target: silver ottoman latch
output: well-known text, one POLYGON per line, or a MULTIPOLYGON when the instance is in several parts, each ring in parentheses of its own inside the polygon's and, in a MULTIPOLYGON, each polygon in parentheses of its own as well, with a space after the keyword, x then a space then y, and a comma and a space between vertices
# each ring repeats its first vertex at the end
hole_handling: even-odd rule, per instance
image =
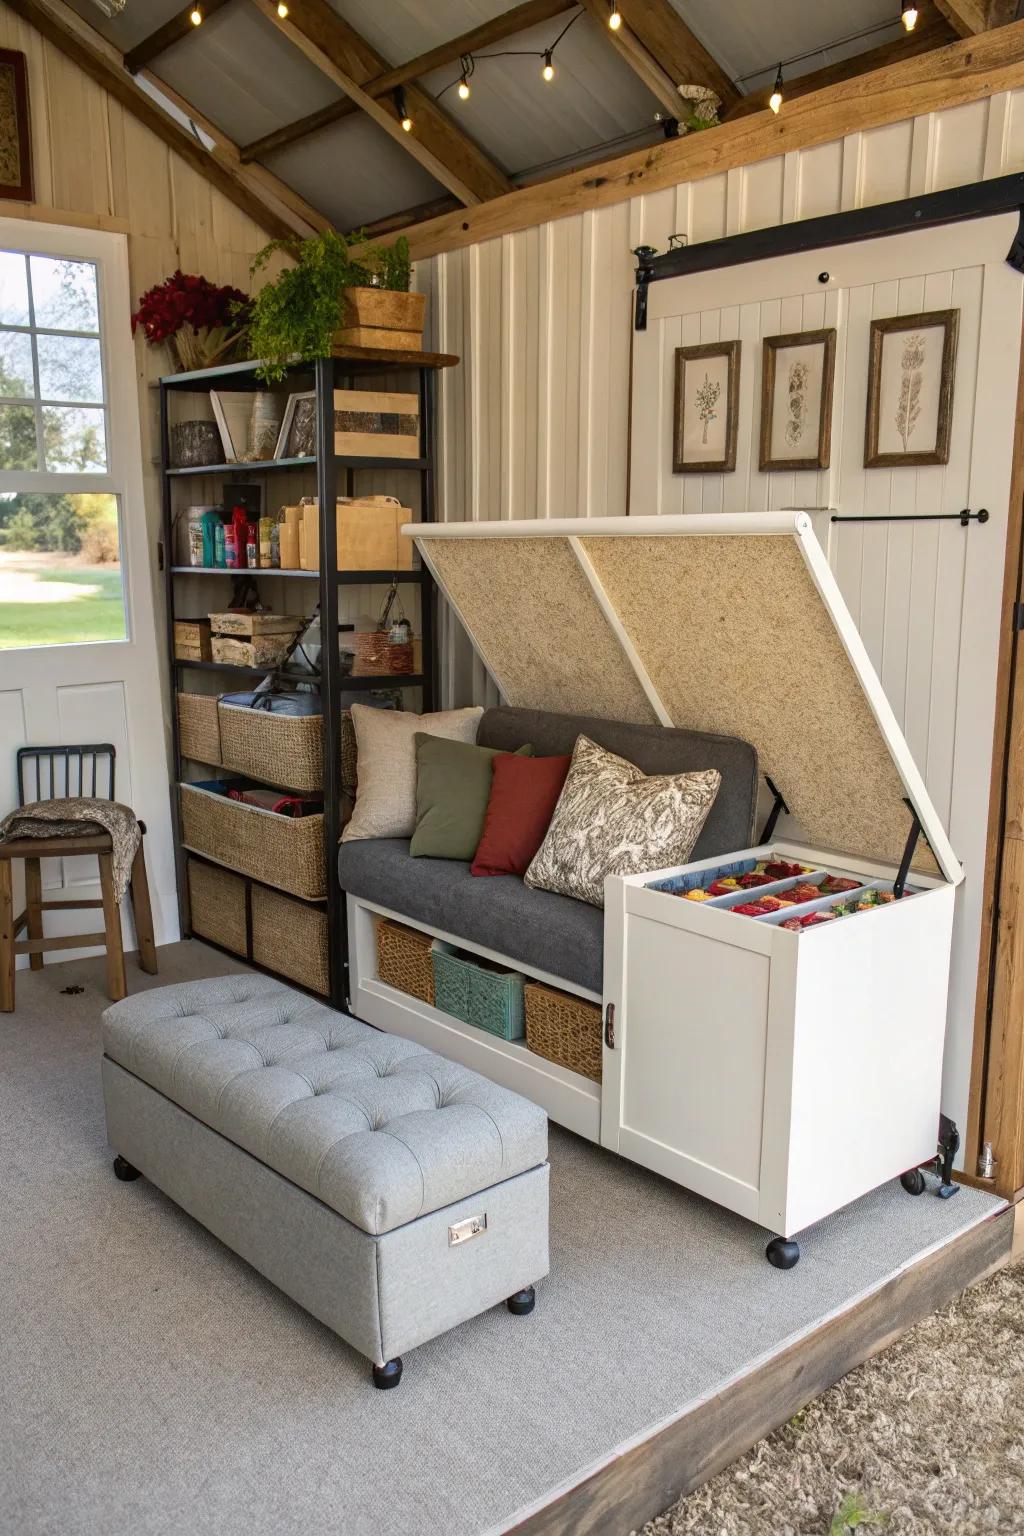
POLYGON ((485 1211, 448 1227, 449 1246, 457 1246, 485 1233, 487 1229, 487 1216, 485 1211))

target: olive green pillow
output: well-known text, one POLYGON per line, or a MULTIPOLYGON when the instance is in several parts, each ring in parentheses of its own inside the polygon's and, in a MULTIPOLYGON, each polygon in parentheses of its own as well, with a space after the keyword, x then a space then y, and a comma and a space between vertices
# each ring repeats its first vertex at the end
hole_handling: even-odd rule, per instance
MULTIPOLYGON (((481 836, 492 782, 492 761, 500 751, 422 733, 414 736, 416 756, 416 824, 410 846, 411 855, 469 861, 473 859, 481 836)), ((532 745, 519 748, 517 755, 532 755, 532 745)))

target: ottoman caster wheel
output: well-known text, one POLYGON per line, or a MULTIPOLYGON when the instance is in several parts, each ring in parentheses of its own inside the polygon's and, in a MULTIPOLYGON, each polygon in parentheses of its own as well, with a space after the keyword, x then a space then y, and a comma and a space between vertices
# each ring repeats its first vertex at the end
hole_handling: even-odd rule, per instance
POLYGON ((903 1173, 899 1178, 903 1189, 913 1196, 919 1196, 924 1192, 926 1185, 924 1174, 920 1168, 913 1168, 903 1173))
POLYGON ((113 1170, 118 1180, 126 1182, 130 1182, 140 1177, 140 1171, 119 1154, 115 1158, 113 1164, 113 1170))
POLYGON ((517 1292, 506 1300, 507 1309, 514 1315, 519 1316, 529 1315, 534 1309, 536 1299, 534 1286, 530 1286, 517 1292))
POLYGON ((401 1379, 403 1367, 401 1358, 397 1357, 381 1365, 373 1364, 372 1369, 373 1385, 380 1390, 386 1390, 397 1387, 401 1379))
POLYGON ((797 1242, 776 1237, 766 1246, 766 1256, 768 1260, 774 1267, 784 1270, 792 1269, 797 1263, 800 1257, 800 1248, 797 1242))

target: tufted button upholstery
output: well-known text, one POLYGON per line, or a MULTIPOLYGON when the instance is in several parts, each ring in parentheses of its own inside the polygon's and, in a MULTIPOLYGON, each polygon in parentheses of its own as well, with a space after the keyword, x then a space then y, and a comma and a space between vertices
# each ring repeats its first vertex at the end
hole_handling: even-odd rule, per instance
POLYGON ((103 1033, 106 1055, 198 1119, 315 1196, 364 1231, 380 1234, 534 1167, 546 1160, 546 1116, 538 1107, 465 1068, 400 1037, 379 1032, 266 976, 239 974, 161 988, 132 996, 105 1010, 103 1033))

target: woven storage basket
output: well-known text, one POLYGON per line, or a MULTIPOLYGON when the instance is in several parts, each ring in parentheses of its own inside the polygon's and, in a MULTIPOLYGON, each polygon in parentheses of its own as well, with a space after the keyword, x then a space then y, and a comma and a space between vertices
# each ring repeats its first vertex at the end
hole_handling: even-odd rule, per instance
POLYGON ((194 785, 179 785, 183 844, 216 861, 271 886, 308 899, 322 899, 326 896, 325 874, 324 815, 291 818, 251 806, 194 785))
POLYGON ((299 902, 259 884, 251 886, 252 956, 254 961, 322 995, 329 994, 328 931, 326 911, 299 902))
POLYGON ((202 763, 218 766, 222 764, 220 727, 218 717, 218 700, 216 695, 205 695, 182 692, 177 694, 177 703, 180 751, 183 756, 202 763))
POLYGON ((435 1007, 463 1021, 508 1041, 522 1038, 525 1032, 523 989, 523 976, 464 954, 439 941, 431 951, 434 974, 435 1007))
POLYGON ((393 643, 389 640, 387 631, 369 631, 356 631, 345 636, 346 641, 354 650, 353 676, 387 675, 412 675, 416 668, 416 643, 393 643))
POLYGON ((382 918, 376 924, 376 938, 379 979, 386 984, 432 1005, 435 999, 434 974, 431 958, 432 939, 428 935, 382 918))
POLYGON ((529 980, 525 985, 526 1038, 529 1049, 555 1063, 600 1082, 602 1077, 602 1019, 600 1007, 577 997, 529 980))
POLYGON ((304 792, 320 791, 323 786, 323 749, 322 716, 295 717, 271 713, 265 710, 221 704, 218 712, 223 765, 230 769, 276 786, 304 792))
POLYGON ((248 955, 247 940, 245 882, 242 877, 190 857, 187 861, 187 873, 192 931, 242 957, 248 955))

